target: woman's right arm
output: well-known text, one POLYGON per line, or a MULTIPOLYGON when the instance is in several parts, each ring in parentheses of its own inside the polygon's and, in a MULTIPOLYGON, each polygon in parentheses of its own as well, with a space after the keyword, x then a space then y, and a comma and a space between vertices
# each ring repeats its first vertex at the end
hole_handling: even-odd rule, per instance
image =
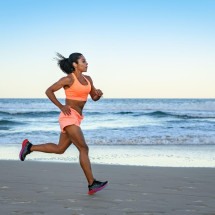
POLYGON ((67 77, 63 77, 65 78, 62 78, 58 81, 52 85, 47 89, 45 93, 46 93, 47 97, 60 109, 64 114, 69 115, 70 115, 71 111, 70 110, 70 106, 66 105, 63 105, 59 102, 54 93, 55 92, 67 85, 71 85, 71 79, 67 77))

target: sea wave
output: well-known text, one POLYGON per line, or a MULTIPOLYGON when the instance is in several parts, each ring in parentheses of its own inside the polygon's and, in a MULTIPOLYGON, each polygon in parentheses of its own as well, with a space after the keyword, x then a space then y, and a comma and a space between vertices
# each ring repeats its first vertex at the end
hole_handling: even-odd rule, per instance
POLYGON ((1 120, 0 121, 0 125, 17 125, 26 124, 24 123, 11 120, 7 120, 3 119, 1 120))
POLYGON ((184 113, 186 114, 180 113, 182 114, 169 112, 159 111, 155 111, 148 113, 144 114, 144 115, 148 115, 149 116, 161 118, 162 117, 175 117, 183 119, 212 119, 214 118, 215 120, 215 113, 200 113, 202 114, 196 113, 184 113))
POLYGON ((17 117, 15 116, 28 117, 47 117, 55 115, 59 115, 59 111, 34 111, 18 112, 14 112, 4 111, 0 111, 0 116, 12 116, 17 117))
POLYGON ((12 120, 1 119, 0 122, 0 130, 8 130, 9 127, 14 126, 21 125, 25 124, 25 123, 12 120))
POLYGON ((205 112, 197 113, 199 112, 182 113, 174 112, 168 111, 170 112, 164 111, 150 111, 152 112, 144 111, 122 111, 116 112, 112 111, 114 112, 86 112, 86 114, 91 115, 107 115, 105 114, 114 115, 121 115, 137 117, 144 116, 149 116, 154 118, 158 118, 171 117, 185 119, 215 119, 215 112, 205 112))
MULTIPOLYGON (((184 119, 215 119, 215 112, 188 112, 182 113, 171 111, 165 111, 161 110, 157 111, 151 111, 151 112, 143 110, 144 111, 107 111, 109 110, 103 111, 94 111, 84 110, 84 115, 92 116, 96 115, 98 116, 113 115, 132 116, 134 117, 147 116, 155 118, 159 118, 172 117, 184 119)), ((19 117, 53 117, 51 116, 56 117, 59 115, 60 111, 55 111, 51 110, 53 111, 22 111, 16 112, 4 111, 0 111, 0 116, 3 117, 11 116, 14 117, 18 116, 19 117)))
POLYGON ((182 113, 174 112, 168 111, 170 112, 164 111, 153 111, 149 112, 141 111, 140 112, 134 111, 136 112, 130 111, 122 111, 118 112, 114 112, 111 114, 124 115, 130 115, 134 117, 147 116, 153 117, 156 118, 160 118, 171 117, 185 119, 215 119, 215 113, 213 112, 205 112, 197 113, 199 112, 182 113))

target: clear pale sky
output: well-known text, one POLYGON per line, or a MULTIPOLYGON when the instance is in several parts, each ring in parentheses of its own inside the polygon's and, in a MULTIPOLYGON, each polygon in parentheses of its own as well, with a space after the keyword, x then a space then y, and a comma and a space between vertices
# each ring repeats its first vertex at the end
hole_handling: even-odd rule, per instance
MULTIPOLYGON (((82 52, 89 64, 88 73, 94 81, 95 87, 101 89, 104 93, 104 98, 215 98, 215 0, 84 0, 80 1, 74 0, 0 0, 0 25, 1 29, 0 38, 1 47, 0 52, 1 56, 0 71, 1 78, 0 87, 0 98, 45 98, 45 89, 65 75, 58 67, 54 59, 56 51, 67 57, 73 52, 82 52)), ((56 95, 63 98, 65 93, 61 89, 56 95)))

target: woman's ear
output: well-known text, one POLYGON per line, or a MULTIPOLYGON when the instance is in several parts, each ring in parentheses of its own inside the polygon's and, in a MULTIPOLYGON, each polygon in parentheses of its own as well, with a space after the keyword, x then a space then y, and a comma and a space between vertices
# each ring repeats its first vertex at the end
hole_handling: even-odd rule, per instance
POLYGON ((77 63, 73 62, 72 64, 74 68, 77 68, 77 63))

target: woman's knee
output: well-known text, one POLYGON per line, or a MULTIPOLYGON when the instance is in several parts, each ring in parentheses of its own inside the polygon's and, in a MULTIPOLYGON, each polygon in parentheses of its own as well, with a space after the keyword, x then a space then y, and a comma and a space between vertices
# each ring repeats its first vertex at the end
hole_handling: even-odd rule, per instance
POLYGON ((65 148, 59 147, 57 147, 56 155, 57 154, 63 154, 65 152, 65 148))
POLYGON ((79 146, 78 148, 80 152, 84 153, 88 153, 89 151, 89 147, 86 145, 82 145, 84 146, 79 146))

